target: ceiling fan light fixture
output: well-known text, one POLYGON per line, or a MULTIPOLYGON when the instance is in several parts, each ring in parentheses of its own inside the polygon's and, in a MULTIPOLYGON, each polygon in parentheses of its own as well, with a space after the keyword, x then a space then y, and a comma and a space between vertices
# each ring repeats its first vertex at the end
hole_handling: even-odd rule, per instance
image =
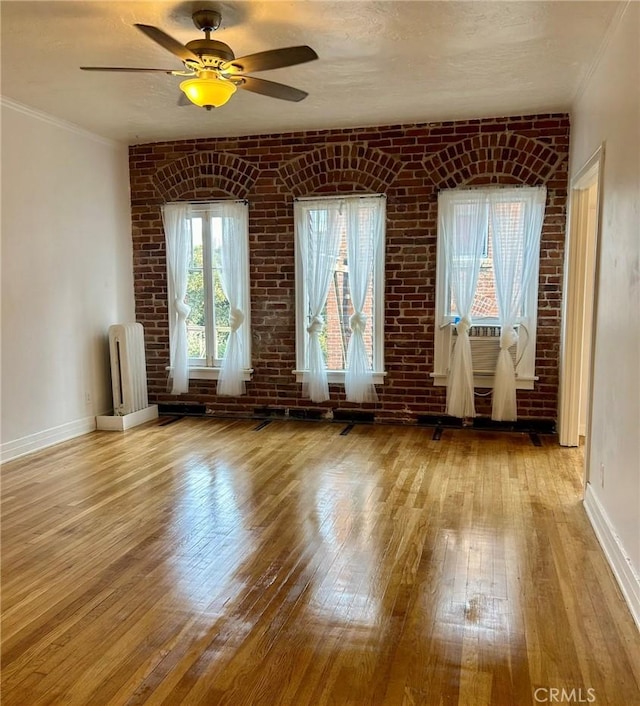
POLYGON ((200 107, 219 107, 228 102, 231 97, 236 91, 236 85, 230 81, 219 78, 214 72, 201 72, 199 77, 186 80, 180 84, 180 88, 191 102, 200 107))

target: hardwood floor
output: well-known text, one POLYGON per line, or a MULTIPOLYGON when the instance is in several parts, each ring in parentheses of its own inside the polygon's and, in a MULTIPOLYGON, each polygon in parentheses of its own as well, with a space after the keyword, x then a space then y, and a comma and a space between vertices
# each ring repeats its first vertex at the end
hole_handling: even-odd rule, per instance
POLYGON ((535 448, 527 435, 445 430, 438 442, 426 428, 357 426, 344 437, 340 425, 276 421, 256 432, 257 422, 186 419, 164 426, 148 425, 123 434, 98 432, 5 465, 2 472, 2 702, 4 706, 135 704, 277 705, 395 705, 525 706, 540 703, 590 703, 623 706, 640 705, 640 638, 592 532, 581 503, 581 450, 559 448, 550 436, 535 448))

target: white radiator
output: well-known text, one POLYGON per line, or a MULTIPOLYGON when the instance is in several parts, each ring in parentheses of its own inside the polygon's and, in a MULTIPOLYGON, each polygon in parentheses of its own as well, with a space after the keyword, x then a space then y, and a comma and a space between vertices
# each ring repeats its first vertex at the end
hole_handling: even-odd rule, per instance
POLYGON ((113 397, 114 415, 123 416, 147 408, 148 404, 147 383, 143 326, 139 323, 109 326, 109 340, 113 397))

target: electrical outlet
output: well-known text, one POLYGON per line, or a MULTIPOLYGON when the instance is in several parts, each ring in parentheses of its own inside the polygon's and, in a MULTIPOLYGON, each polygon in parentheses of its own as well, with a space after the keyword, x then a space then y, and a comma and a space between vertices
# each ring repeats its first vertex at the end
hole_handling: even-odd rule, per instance
POLYGON ((90 392, 86 392, 85 395, 85 402, 87 405, 91 404, 92 401, 91 394, 90 392))
POLYGON ((604 463, 600 463, 600 477, 601 487, 604 488, 605 484, 605 467, 604 463))

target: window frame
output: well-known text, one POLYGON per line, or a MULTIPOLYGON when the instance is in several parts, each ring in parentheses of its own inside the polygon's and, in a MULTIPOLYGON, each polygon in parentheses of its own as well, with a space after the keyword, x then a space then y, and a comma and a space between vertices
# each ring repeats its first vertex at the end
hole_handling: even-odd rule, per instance
MULTIPOLYGON (((433 371, 430 375, 435 386, 446 386, 453 344, 453 325, 459 317, 450 314, 450 304, 451 288, 449 284, 449 275, 446 264, 440 219, 438 216, 436 264, 436 294, 434 324, 434 358, 433 371)), ((533 390, 535 382, 539 379, 535 372, 537 333, 537 315, 539 292, 539 270, 540 262, 539 258, 534 264, 527 292, 523 298, 523 314, 517 319, 515 328, 519 335, 516 351, 516 389, 533 390)), ((494 375, 474 373, 474 388, 493 388, 494 375)), ((472 319, 472 327, 500 327, 499 321, 494 317, 478 317, 472 319)), ((483 187, 483 191, 498 190, 502 187, 483 187)), ((489 227, 487 221, 487 244, 489 235, 489 227)))
MULTIPOLYGON (((381 241, 374 258, 372 275, 373 291, 372 295, 374 312, 369 324, 372 328, 373 356, 372 354, 373 384, 378 385, 383 384, 386 376, 384 365, 384 311, 386 219, 386 195, 378 193, 359 194, 342 194, 323 197, 300 197, 295 200, 301 202, 304 208, 310 208, 315 204, 320 204, 324 201, 343 201, 367 198, 380 198, 383 205, 383 227, 381 241)), ((296 370, 292 371, 296 378, 296 382, 303 382, 304 374, 308 371, 307 362, 308 334, 306 328, 308 324, 308 294, 306 284, 302 275, 302 266, 301 255, 297 237, 295 237, 295 321, 296 370)), ((327 379, 330 384, 344 384, 346 370, 327 369, 327 379)), ((294 232, 297 232, 298 224, 294 216, 294 232)))
MULTIPOLYGON (((208 202, 192 202, 190 219, 202 218, 203 278, 205 321, 205 346, 207 353, 205 358, 188 358, 189 379, 208 380, 217 380, 219 376, 223 359, 217 359, 207 354, 216 347, 215 309, 213 299, 214 286, 213 273, 213 256, 211 224, 211 218, 216 218, 216 212, 225 201, 220 200, 208 202)), ((243 338, 243 348, 245 357, 243 379, 247 381, 251 380, 253 371, 251 367, 251 324, 248 219, 247 217, 247 227, 244 232, 246 257, 246 287, 244 295, 246 306, 245 316, 241 331, 243 338)), ((248 201, 242 201, 245 207, 248 212, 248 201)), ((188 266, 187 271, 192 269, 188 266)))

